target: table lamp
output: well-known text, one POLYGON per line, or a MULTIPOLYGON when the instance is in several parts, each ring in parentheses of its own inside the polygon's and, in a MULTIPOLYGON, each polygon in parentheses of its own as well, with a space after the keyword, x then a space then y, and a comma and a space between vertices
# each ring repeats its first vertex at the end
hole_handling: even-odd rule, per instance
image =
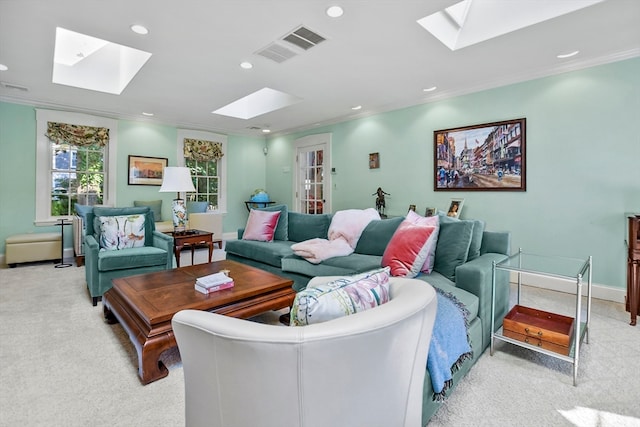
POLYGON ((189 168, 185 167, 165 167, 163 174, 163 180, 159 192, 177 192, 177 198, 173 200, 172 207, 172 216, 174 228, 174 232, 184 232, 186 228, 187 217, 187 213, 184 200, 180 198, 180 192, 194 192, 196 191, 192 181, 189 168))

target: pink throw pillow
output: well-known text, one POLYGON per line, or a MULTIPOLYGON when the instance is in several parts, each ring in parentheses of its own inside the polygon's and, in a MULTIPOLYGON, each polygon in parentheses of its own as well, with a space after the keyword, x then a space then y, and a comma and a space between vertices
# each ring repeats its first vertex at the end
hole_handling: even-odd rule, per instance
POLYGON ((430 226, 436 226, 436 232, 429 238, 429 247, 427 251, 427 257, 421 269, 422 272, 429 274, 433 269, 435 258, 435 254, 440 225, 439 224, 439 215, 428 217, 423 217, 413 211, 409 211, 405 219, 412 222, 412 223, 430 226))
POLYGON ((264 211, 251 209, 242 239, 245 240, 264 241, 268 242, 273 241, 275 231, 281 212, 282 211, 264 211))
POLYGON ((383 255, 382 262, 382 267, 390 267, 390 271, 392 276, 413 278, 419 274, 425 262, 429 250, 432 245, 433 236, 437 235, 437 227, 432 225, 417 224, 405 219, 400 225, 392 237, 383 255))

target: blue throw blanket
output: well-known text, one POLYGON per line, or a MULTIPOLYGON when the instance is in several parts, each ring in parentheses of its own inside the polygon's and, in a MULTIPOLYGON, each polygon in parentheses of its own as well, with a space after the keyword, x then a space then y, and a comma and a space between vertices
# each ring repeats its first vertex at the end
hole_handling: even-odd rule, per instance
POLYGON ((457 371, 464 361, 474 356, 470 346, 467 330, 467 324, 468 310, 452 295, 434 287, 437 292, 437 311, 428 355, 427 366, 431 379, 434 392, 433 400, 444 400, 447 390, 452 386, 452 374, 457 371))

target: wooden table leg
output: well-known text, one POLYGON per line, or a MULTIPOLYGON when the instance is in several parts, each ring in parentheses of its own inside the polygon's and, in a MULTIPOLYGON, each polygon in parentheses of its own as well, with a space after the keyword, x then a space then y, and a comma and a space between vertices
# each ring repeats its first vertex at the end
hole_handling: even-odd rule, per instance
POLYGON ((169 325, 164 332, 157 333, 153 331, 146 331, 141 325, 145 323, 132 311, 130 312, 127 303, 116 293, 111 288, 103 297, 103 307, 105 320, 110 324, 120 323, 128 335, 137 352, 138 358, 138 375, 143 385, 147 384, 167 376, 169 372, 167 368, 160 359, 160 355, 165 351, 177 346, 174 334, 169 325))
POLYGON ((180 255, 183 248, 183 246, 181 245, 176 244, 174 247, 174 252, 176 260, 176 264, 179 269, 180 266, 180 255))
POLYGON ((212 241, 209 241, 208 244, 209 257, 208 258, 208 263, 211 263, 212 261, 212 256, 214 248, 213 243, 212 241))
POLYGON ((640 263, 634 262, 629 265, 630 278, 628 299, 630 315, 630 326, 636 326, 637 322, 638 307, 640 296, 640 263))

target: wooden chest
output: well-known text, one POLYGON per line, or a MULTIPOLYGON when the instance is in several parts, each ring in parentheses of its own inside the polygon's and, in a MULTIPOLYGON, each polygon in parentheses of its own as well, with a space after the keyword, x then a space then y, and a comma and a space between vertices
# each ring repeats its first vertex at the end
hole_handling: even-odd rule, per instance
POLYGON ((503 335, 507 337, 535 345, 554 352, 565 355, 569 355, 574 331, 574 318, 543 311, 518 305, 515 305, 505 317, 503 323, 503 335))

